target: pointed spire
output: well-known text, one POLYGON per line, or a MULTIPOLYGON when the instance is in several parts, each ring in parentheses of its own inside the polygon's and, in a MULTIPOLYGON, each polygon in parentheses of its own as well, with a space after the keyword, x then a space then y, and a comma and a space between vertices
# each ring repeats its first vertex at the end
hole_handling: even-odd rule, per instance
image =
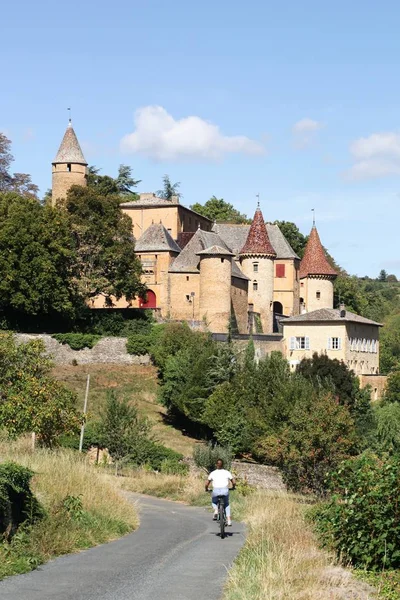
POLYGON ((276 253, 269 239, 266 227, 261 210, 258 205, 245 243, 239 254, 259 254, 272 256, 276 256, 276 253))
POLYGON ((76 163, 84 165, 88 165, 84 157, 76 135, 72 125, 71 119, 70 119, 62 141, 55 159, 54 158, 53 164, 64 163, 76 163))
POLYGON ((314 222, 306 247, 303 258, 300 264, 300 278, 304 278, 310 275, 328 276, 335 278, 338 274, 333 267, 329 264, 316 227, 314 222))

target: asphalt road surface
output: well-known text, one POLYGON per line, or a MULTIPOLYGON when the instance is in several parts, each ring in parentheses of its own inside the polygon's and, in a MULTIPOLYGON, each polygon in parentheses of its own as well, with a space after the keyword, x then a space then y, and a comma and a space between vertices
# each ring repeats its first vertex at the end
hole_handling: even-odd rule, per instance
POLYGON ((191 507, 153 498, 131 495, 138 501, 141 525, 137 531, 119 540, 76 554, 58 558, 25 575, 10 577, 0 583, 0 600, 219 600, 228 569, 244 541, 244 529, 241 524, 233 522, 233 527, 228 529, 228 537, 223 540, 219 538, 217 524, 213 522, 211 514, 203 509, 191 507))

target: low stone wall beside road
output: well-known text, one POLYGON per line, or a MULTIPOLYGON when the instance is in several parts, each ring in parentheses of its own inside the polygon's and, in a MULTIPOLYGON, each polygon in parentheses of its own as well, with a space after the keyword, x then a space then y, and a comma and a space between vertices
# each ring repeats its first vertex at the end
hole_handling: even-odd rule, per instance
POLYGON ((99 340, 92 349, 73 350, 66 344, 62 344, 48 334, 16 334, 17 341, 26 342, 33 339, 41 339, 45 346, 46 352, 56 364, 72 364, 74 360, 79 364, 104 363, 150 365, 150 358, 148 355, 142 356, 134 356, 129 354, 126 349, 126 338, 114 337, 105 337, 99 340))

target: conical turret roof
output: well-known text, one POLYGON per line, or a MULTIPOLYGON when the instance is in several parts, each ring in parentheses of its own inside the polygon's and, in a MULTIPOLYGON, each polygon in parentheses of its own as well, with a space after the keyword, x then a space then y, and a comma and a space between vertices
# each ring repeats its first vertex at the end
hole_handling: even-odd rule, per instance
POLYGON ((246 254, 258 254, 276 256, 276 253, 270 241, 261 210, 258 206, 257 208, 245 243, 239 254, 241 255, 246 254))
POLYGON ((334 268, 329 263, 319 237, 318 231, 314 225, 311 231, 302 260, 300 264, 300 278, 304 278, 310 275, 315 275, 336 277, 338 274, 334 268))
POLYGON ((52 164, 59 163, 76 163, 80 164, 87 165, 87 163, 84 157, 79 143, 71 122, 70 120, 69 123, 56 156, 52 164))

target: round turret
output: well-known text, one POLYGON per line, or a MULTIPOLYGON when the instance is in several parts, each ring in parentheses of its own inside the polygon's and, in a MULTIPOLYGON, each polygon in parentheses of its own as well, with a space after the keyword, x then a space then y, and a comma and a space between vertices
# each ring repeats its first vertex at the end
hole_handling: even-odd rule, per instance
POLYGON ((231 316, 231 289, 232 261, 233 253, 226 249, 219 246, 213 246, 197 253, 200 258, 200 301, 199 310, 200 318, 205 319, 208 327, 214 333, 228 333, 231 316))
POLYGON ((52 164, 52 203, 54 206, 57 200, 66 198, 68 190, 74 185, 87 186, 87 163, 84 157, 70 120, 57 154, 52 164))

